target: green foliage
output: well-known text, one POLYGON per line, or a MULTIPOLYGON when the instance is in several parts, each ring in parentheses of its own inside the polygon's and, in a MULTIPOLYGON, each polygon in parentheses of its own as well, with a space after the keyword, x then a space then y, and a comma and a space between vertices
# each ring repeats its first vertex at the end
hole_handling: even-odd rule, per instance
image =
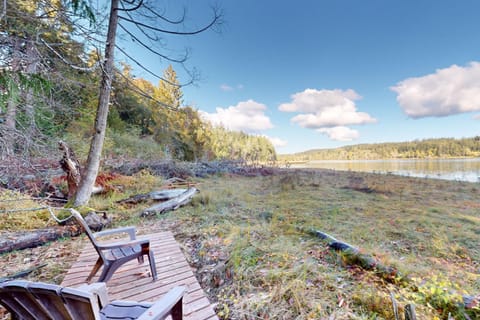
POLYGON ((271 142, 266 137, 250 135, 242 132, 229 131, 221 127, 216 127, 214 128, 210 128, 211 132, 210 140, 207 148, 211 154, 211 158, 218 159, 226 159, 241 160, 247 163, 254 164, 272 162, 276 160, 276 152, 271 142))
POLYGON ((282 161, 299 161, 322 160, 366 160, 408 158, 439 158, 462 157, 480 157, 480 144, 478 138, 451 139, 445 138, 443 139, 434 139, 418 140, 410 142, 395 143, 365 144, 343 147, 335 149, 313 150, 303 152, 291 155, 281 155, 279 159, 282 161))
POLYGON ((83 0, 69 0, 71 1, 67 1, 67 3, 70 3, 72 7, 74 12, 78 15, 83 18, 86 18, 89 22, 91 27, 96 21, 96 18, 94 13, 92 9, 89 5, 87 1, 83 0))
POLYGON ((116 159, 123 158, 137 159, 152 160, 164 159, 163 148, 150 137, 145 137, 141 138, 138 133, 138 129, 131 128, 122 132, 110 130, 108 131, 105 142, 104 155, 110 158, 116 159))

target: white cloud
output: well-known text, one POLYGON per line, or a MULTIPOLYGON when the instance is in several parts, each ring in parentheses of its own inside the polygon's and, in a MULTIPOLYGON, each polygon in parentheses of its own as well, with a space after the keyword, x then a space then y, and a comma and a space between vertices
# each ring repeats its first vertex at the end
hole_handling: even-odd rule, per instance
POLYGON ((390 88, 397 93, 397 101, 406 114, 412 118, 418 118, 432 116, 438 117, 467 112, 480 111, 480 62, 471 62, 468 66, 464 67, 453 65, 447 68, 436 70, 436 72, 422 77, 410 78, 401 81, 395 86, 390 88))
POLYGON ((241 84, 239 84, 234 87, 227 84, 221 84, 220 87, 221 90, 225 92, 228 92, 236 90, 241 90, 245 87, 241 84))
POLYGON ((222 84, 221 86, 220 84, 220 89, 223 91, 227 92, 229 91, 233 91, 233 87, 230 86, 226 84, 222 84))
POLYGON ((292 95, 292 102, 279 105, 279 111, 292 112, 298 112, 301 113, 292 118, 293 122, 298 123, 301 127, 315 129, 358 124, 363 124, 376 122, 376 119, 372 117, 367 113, 358 111, 354 101, 362 98, 355 91, 350 89, 345 91, 337 89, 333 90, 325 90, 307 89, 301 92, 292 95))
POLYGON ((273 128, 270 118, 264 113, 267 108, 265 105, 250 99, 251 100, 240 102, 235 106, 230 106, 227 108, 216 108, 216 113, 211 113, 201 112, 202 117, 217 126, 222 126, 228 129, 236 131, 255 132, 268 129, 273 128))
POLYGON ((319 132, 328 135, 330 139, 338 141, 351 141, 357 139, 359 136, 359 132, 356 130, 343 126, 335 126, 337 127, 327 128, 321 128, 316 130, 319 132))
POLYGON ((270 140, 270 141, 273 145, 276 148, 285 147, 288 143, 288 141, 275 137, 264 136, 266 137, 266 138, 270 140))

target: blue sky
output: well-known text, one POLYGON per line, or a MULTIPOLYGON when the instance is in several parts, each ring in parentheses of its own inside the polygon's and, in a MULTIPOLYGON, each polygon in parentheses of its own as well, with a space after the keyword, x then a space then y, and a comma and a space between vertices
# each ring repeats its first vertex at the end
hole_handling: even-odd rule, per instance
MULTIPOLYGON (((288 1, 258 0, 226 0, 215 3, 223 10, 225 22, 219 34, 211 31, 191 37, 166 37, 164 41, 167 48, 177 50, 187 47, 191 48, 191 55, 187 65, 201 70, 202 80, 195 85, 183 88, 185 102, 200 110, 205 119, 232 129, 268 136, 274 143, 278 153, 290 153, 320 148, 332 148, 351 144, 408 141, 419 139, 443 137, 471 137, 480 134, 480 1, 410 0, 310 0, 288 1)), ((188 8, 186 27, 199 26, 209 18, 212 2, 197 0, 161 1, 167 14, 176 15, 182 3, 188 8)), ((144 64, 153 71, 161 73, 169 64, 131 47, 144 64)), ((136 75, 158 82, 139 70, 136 75)), ((183 80, 181 67, 173 65, 183 80)))

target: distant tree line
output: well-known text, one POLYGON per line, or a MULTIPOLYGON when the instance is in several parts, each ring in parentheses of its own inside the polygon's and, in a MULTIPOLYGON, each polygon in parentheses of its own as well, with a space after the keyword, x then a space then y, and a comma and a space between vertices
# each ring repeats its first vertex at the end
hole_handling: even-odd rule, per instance
POLYGON ((362 144, 332 149, 317 149, 289 155, 279 155, 279 161, 299 161, 322 160, 368 160, 391 159, 411 159, 440 158, 469 157, 480 157, 480 136, 470 138, 464 138, 460 139, 448 138, 417 140, 409 142, 369 144, 362 144))
MULTIPOLYGON (((8 2, 0 19, 0 100, 0 159, 20 158, 25 159, 51 155, 59 140, 66 140, 81 157, 85 157, 88 151, 99 93, 99 81, 102 71, 99 65, 103 58, 98 50, 87 49, 78 39, 78 33, 82 26, 71 5, 85 3, 77 1, 47 1, 24 0, 8 2)), ((197 109, 184 103, 182 88, 172 65, 165 64, 162 79, 156 84, 133 75, 131 65, 124 64, 115 66, 115 75, 112 82, 111 104, 103 153, 104 158, 115 158, 129 157, 155 159, 167 158, 191 161, 199 160, 240 159, 249 162, 272 161, 276 159, 275 149, 267 138, 214 127, 208 122, 202 119, 197 109)), ((92 15, 86 8, 81 13, 86 16, 92 15)), ((99 36, 91 34, 92 39, 99 36)))

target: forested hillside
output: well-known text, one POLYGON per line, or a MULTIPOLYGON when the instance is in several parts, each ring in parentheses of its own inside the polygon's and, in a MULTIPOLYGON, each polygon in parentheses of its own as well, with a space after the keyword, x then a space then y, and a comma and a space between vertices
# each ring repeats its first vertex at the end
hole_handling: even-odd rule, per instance
MULTIPOLYGON (((0 118, 0 159, 21 159, 27 161, 36 157, 56 156, 57 141, 65 140, 84 160, 88 151, 98 100, 103 58, 101 51, 88 47, 79 40, 84 38, 104 39, 104 30, 98 30, 98 34, 83 34, 86 23, 94 14, 84 1, 51 1, 17 0, 9 1, 0 23, 0 118)), ((122 158, 195 160, 240 159, 247 161, 273 161, 276 156, 274 148, 268 139, 214 127, 202 119, 197 109, 209 107, 185 105, 181 84, 174 68, 166 58, 162 60, 166 63, 159 68, 163 71, 162 80, 153 83, 133 75, 132 66, 126 64, 116 65, 113 80, 107 131, 103 152, 103 158, 118 157, 122 158)), ((106 18, 95 16, 96 22, 106 18)))
POLYGON ((299 161, 322 160, 366 160, 389 159, 416 158, 441 158, 464 157, 480 157, 480 137, 473 138, 453 139, 454 138, 431 139, 394 143, 365 144, 349 146, 333 149, 325 149, 311 150, 290 155, 279 155, 279 161, 299 161))

